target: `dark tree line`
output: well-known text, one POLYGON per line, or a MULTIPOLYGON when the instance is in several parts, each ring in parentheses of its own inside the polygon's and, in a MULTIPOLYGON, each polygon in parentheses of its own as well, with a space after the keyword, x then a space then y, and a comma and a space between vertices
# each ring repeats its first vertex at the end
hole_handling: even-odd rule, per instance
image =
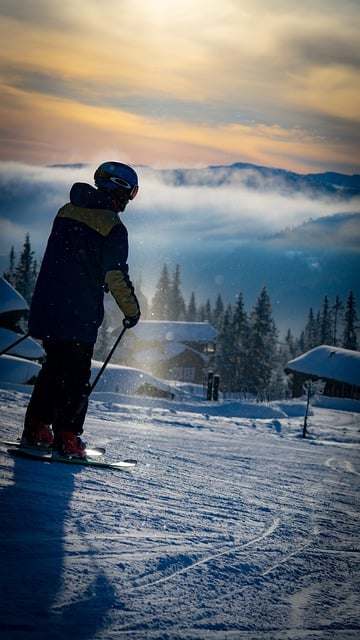
MULTIPOLYGON (((299 337, 295 337, 289 329, 285 337, 281 342, 272 315, 271 303, 266 287, 262 289, 252 309, 245 309, 242 292, 238 293, 235 304, 225 305, 220 293, 213 303, 209 298, 199 305, 194 291, 187 302, 181 289, 181 270, 178 264, 171 273, 166 263, 162 268, 152 301, 148 301, 142 290, 141 280, 136 283, 136 289, 142 311, 142 319, 197 322, 209 322, 218 330, 216 368, 221 377, 223 389, 261 394, 279 395, 286 392, 287 381, 282 369, 289 360, 321 344, 339 346, 354 350, 358 350, 358 319, 354 294, 351 290, 344 302, 337 296, 333 302, 326 295, 319 310, 310 308, 305 326, 299 337)), ((30 302, 37 275, 37 265, 31 245, 28 233, 18 258, 12 246, 10 253, 8 269, 3 276, 30 302)), ((109 338, 106 314, 96 346, 96 356, 102 359, 109 349, 109 338)))
POLYGON ((37 262, 34 256, 34 252, 31 247, 30 237, 27 233, 25 239, 21 252, 17 258, 13 245, 11 248, 9 258, 9 266, 7 271, 3 274, 5 279, 30 303, 32 296, 37 276, 37 262))
POLYGON ((300 335, 297 346, 297 350, 301 353, 313 348, 321 344, 326 344, 332 346, 338 346, 352 350, 358 350, 358 340, 357 336, 358 320, 354 293, 350 291, 345 302, 341 301, 338 295, 333 303, 325 296, 321 308, 316 312, 310 308, 306 324, 300 335))
POLYGON ((284 367, 289 360, 320 344, 334 345, 356 350, 358 346, 357 333, 357 316, 354 293, 350 292, 346 301, 342 302, 338 295, 333 302, 326 295, 319 310, 310 309, 305 326, 299 337, 295 337, 289 328, 284 338, 279 341, 279 335, 272 316, 271 303, 266 287, 262 289, 252 309, 246 311, 241 291, 237 296, 235 304, 226 306, 220 294, 213 303, 209 298, 205 303, 198 304, 194 291, 187 302, 181 291, 181 276, 179 264, 171 274, 168 267, 164 264, 157 284, 154 296, 149 304, 146 300, 144 319, 194 321, 208 321, 218 330, 216 368, 221 377, 223 388, 231 392, 239 391, 267 395, 278 395, 286 393, 287 379, 283 371, 284 367))

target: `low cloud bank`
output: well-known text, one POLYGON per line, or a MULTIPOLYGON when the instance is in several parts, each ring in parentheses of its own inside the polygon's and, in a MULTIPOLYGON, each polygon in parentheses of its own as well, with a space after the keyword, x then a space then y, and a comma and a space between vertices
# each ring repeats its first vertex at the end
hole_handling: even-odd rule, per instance
MULTIPOLYGON (((354 198, 342 201, 331 197, 314 197, 305 193, 288 194, 283 191, 281 183, 274 180, 271 188, 259 185, 255 191, 238 182, 217 186, 174 186, 166 182, 160 173, 139 169, 141 187, 138 198, 129 205, 124 217, 133 241, 153 250, 157 248, 170 254, 175 246, 180 250, 182 246, 189 252, 193 244, 194 249, 206 245, 225 250, 250 242, 257 238, 280 232, 284 229, 300 225, 311 218, 322 218, 336 213, 360 211, 360 198, 354 198)), ((30 232, 33 243, 37 251, 41 252, 51 227, 52 221, 58 208, 68 200, 69 189, 74 181, 92 182, 92 177, 95 166, 42 167, 13 163, 0 163, 0 222, 2 231, 0 251, 2 255, 8 254, 11 244, 18 245, 23 239, 26 232, 30 232)), ((339 238, 340 248, 346 249, 347 237, 345 233, 339 238)))

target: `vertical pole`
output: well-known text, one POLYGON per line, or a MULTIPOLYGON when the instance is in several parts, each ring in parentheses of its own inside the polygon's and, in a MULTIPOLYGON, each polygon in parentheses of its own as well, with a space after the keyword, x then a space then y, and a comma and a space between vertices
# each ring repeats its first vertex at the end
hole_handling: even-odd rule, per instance
POLYGON ((311 383, 309 382, 307 386, 307 403, 305 415, 304 417, 303 432, 302 434, 303 438, 306 438, 307 430, 307 425, 309 409, 310 404, 311 388, 311 383))
POLYGON ((208 372, 207 391, 207 400, 210 401, 212 400, 213 388, 213 381, 214 375, 212 371, 210 371, 208 372))
POLYGON ((219 375, 214 375, 213 382, 213 399, 214 401, 218 401, 219 399, 219 389, 220 379, 219 375))

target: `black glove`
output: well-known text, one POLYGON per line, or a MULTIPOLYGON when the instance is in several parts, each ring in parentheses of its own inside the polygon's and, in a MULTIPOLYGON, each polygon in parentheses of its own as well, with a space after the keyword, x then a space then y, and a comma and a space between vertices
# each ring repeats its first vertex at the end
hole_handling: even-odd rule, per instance
POLYGON ((138 322, 140 318, 140 313, 139 313, 135 316, 128 316, 123 319, 123 324, 124 328, 128 329, 134 327, 138 322))

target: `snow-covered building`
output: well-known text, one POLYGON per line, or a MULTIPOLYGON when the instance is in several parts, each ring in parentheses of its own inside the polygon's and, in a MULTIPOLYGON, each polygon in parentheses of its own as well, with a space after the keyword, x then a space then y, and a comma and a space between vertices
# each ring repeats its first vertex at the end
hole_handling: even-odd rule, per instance
MULTIPOLYGON (((143 369, 163 379, 202 383, 206 371, 211 367, 215 351, 217 333, 216 329, 206 322, 154 321, 141 321, 137 326, 128 331, 122 347, 118 353, 118 362, 143 369)), ((118 329, 114 334, 114 336, 118 334, 118 329)))
MULTIPOLYGON (((31 338, 27 337, 14 347, 5 355, 1 356, 0 361, 0 381, 23 383, 32 383, 35 379, 40 369, 40 365, 34 362, 29 362, 29 360, 40 360, 44 355, 44 351, 40 344, 31 338)), ((27 303, 20 293, 13 288, 2 276, 0 279, 0 351, 2 351, 22 337, 23 333, 19 333, 19 324, 26 316, 29 308, 27 303)))
POLYGON ((29 308, 28 304, 21 294, 4 278, 0 276, 0 326, 5 327, 12 330, 17 324, 26 314, 29 308))
POLYGON ((301 395, 303 385, 306 380, 321 380, 325 382, 324 394, 330 396, 355 398, 360 398, 360 352, 326 345, 316 347, 292 360, 287 363, 285 373, 292 374, 294 378, 293 383, 294 395, 301 395))

